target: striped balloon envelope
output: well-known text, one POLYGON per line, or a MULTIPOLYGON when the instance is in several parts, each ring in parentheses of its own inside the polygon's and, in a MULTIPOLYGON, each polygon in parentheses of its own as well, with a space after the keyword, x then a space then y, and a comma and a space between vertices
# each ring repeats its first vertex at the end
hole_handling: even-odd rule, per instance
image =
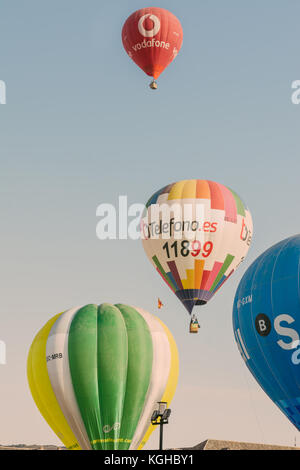
POLYGON ((184 305, 190 314, 195 305, 202 305, 208 302, 233 273, 244 259, 251 244, 253 228, 251 214, 240 198, 234 191, 223 185, 212 181, 202 180, 185 180, 168 185, 156 192, 149 200, 142 218, 141 227, 143 245, 147 256, 156 270, 164 281, 184 305))
POLYGON ((154 428, 151 422, 151 416, 159 401, 170 403, 175 392, 178 375, 178 355, 175 341, 166 326, 157 318, 139 308, 120 304, 114 305, 108 304, 90 305, 68 310, 54 317, 39 331, 32 344, 29 352, 27 370, 30 389, 35 402, 41 413, 52 429, 68 449, 99 450, 124 449, 142 449, 154 428))

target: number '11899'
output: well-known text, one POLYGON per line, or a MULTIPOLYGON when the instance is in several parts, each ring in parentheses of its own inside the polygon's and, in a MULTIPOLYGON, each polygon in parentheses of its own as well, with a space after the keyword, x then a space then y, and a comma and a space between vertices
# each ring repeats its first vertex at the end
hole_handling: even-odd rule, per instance
POLYGON ((213 244, 210 240, 204 244, 202 249, 199 239, 192 242, 185 240, 180 242, 176 241, 169 246, 169 242, 167 242, 163 245, 163 249, 166 250, 167 256, 168 258, 181 256, 186 257, 190 254, 194 257, 197 257, 202 251, 202 255, 205 259, 210 255, 213 249, 213 244), (174 255, 171 257, 171 250, 173 250, 174 255))

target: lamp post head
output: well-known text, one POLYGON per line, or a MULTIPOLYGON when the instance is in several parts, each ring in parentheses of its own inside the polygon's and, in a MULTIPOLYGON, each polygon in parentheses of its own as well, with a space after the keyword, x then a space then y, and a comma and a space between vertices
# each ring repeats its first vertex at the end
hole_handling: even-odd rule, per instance
POLYGON ((154 426, 159 425, 160 427, 160 438, 159 449, 162 450, 163 448, 163 426, 164 424, 168 424, 168 417, 169 419, 172 410, 167 408, 167 402, 160 401, 159 403, 158 401, 158 409, 154 410, 151 417, 151 424, 154 426))
POLYGON ((157 418, 159 417, 159 413, 158 410, 154 410, 151 417, 151 422, 152 424, 156 422, 157 418))
POLYGON ((168 418, 170 417, 171 413, 171 409, 166 409, 163 414, 161 419, 166 422, 168 422, 168 418))
POLYGON ((167 408, 167 402, 161 402, 163 401, 159 402, 158 403, 158 407, 159 415, 162 416, 163 416, 164 413, 167 408))

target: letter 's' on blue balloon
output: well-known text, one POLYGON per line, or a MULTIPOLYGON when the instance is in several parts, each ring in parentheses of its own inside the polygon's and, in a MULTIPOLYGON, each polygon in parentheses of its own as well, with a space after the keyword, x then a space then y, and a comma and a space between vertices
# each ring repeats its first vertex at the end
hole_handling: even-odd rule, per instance
POLYGON ((234 302, 233 313, 233 325, 235 338, 241 354, 248 368, 262 388, 273 401, 295 426, 300 431, 300 284, 300 235, 296 235, 280 242, 263 253, 247 270, 238 287, 234 302))

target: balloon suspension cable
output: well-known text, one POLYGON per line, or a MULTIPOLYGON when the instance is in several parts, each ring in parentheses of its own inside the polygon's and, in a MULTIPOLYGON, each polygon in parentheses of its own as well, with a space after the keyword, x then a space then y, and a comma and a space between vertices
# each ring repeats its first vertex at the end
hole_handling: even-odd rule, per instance
POLYGON ((153 81, 149 84, 151 85, 149 85, 151 89, 156 90, 158 87, 157 83, 155 79, 153 79, 153 81))

